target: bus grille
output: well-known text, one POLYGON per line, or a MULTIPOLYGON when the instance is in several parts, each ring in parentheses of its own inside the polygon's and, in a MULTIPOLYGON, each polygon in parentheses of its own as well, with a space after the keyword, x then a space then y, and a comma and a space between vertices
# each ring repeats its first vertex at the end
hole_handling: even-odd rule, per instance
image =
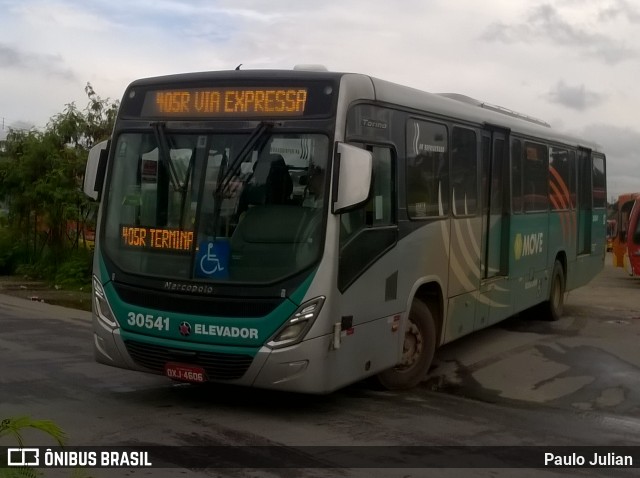
POLYGON ((113 282, 114 287, 118 295, 124 302, 142 307, 156 309, 171 312, 182 313, 187 310, 192 314, 225 317, 262 317, 270 313, 287 299, 280 297, 253 298, 247 297, 238 298, 224 297, 209 297, 197 295, 191 296, 163 291, 162 293, 156 290, 149 290, 139 287, 134 287, 119 283, 113 282))
POLYGON ((202 367, 206 372, 208 378, 214 380, 232 380, 241 378, 252 363, 253 357, 248 355, 232 354, 175 349, 128 340, 124 342, 130 355, 137 364, 159 373, 164 373, 164 367, 166 362, 178 362, 202 367))

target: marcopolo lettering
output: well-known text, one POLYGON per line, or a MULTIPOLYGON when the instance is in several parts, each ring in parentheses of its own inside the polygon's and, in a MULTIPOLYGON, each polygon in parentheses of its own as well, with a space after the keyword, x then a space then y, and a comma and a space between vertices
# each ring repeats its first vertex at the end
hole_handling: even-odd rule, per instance
POLYGON ((177 283, 169 281, 165 281, 164 286, 165 290, 198 294, 208 294, 210 295, 214 293, 214 288, 211 286, 199 284, 177 283))

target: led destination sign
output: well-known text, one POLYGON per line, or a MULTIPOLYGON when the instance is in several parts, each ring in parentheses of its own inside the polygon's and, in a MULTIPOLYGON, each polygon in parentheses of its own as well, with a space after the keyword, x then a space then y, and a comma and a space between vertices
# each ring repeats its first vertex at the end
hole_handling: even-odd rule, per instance
POLYGON ((187 252, 192 251, 194 235, 194 231, 187 231, 171 229, 154 228, 134 226, 121 226, 121 242, 123 246, 135 248, 168 251, 187 252))
POLYGON ((141 113, 142 116, 211 117, 238 116, 300 116, 304 115, 307 102, 307 88, 256 87, 254 88, 202 88, 154 90, 147 91, 141 113))

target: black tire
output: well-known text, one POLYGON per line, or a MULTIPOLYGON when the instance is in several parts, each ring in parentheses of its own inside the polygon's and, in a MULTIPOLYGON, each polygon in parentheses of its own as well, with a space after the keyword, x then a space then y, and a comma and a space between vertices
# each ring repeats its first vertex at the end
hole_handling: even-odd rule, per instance
POLYGON ((436 347, 436 330, 433 316, 428 306, 421 301, 416 299, 412 304, 404 340, 402 363, 377 375, 378 380, 383 387, 389 390, 395 390, 408 389, 414 387, 422 380, 426 378, 434 356, 436 347))
POLYGON ((551 321, 556 321, 560 319, 563 313, 565 289, 565 280, 563 268, 561 262, 556 259, 551 277, 550 287, 549 300, 544 303, 544 313, 546 318, 551 321))

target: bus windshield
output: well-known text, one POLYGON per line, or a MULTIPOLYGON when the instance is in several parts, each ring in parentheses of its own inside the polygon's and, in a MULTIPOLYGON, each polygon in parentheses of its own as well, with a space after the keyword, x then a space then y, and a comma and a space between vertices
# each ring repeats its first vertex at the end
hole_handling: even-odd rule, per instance
POLYGON ((260 126, 256 131, 240 134, 209 134, 169 131, 156 127, 154 131, 121 134, 117 139, 106 200, 104 246, 106 254, 119 268, 128 273, 172 279, 196 279, 220 282, 269 283, 290 276, 311 266, 319 259, 323 241, 322 226, 327 208, 326 196, 328 137, 318 134, 278 134, 260 126))

